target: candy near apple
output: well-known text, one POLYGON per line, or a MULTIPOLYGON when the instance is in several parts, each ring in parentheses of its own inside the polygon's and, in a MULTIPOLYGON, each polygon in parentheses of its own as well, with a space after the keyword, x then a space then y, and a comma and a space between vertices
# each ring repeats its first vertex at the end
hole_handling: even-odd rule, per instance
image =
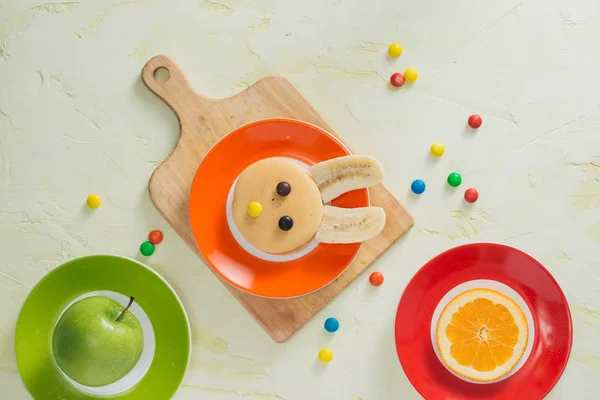
POLYGON ((148 240, 151 244, 156 245, 161 243, 163 239, 163 233, 159 230, 154 230, 149 233, 149 235, 148 240))
POLYGON ((137 318, 128 310, 135 298, 131 297, 128 305, 124 308, 119 302, 104 296, 90 296, 78 301, 67 309, 60 318, 53 333, 52 344, 54 357, 58 365, 65 374, 78 383, 87 386, 95 387, 104 386, 115 382, 122 378, 130 372, 139 360, 142 353, 144 342, 143 330, 137 318))

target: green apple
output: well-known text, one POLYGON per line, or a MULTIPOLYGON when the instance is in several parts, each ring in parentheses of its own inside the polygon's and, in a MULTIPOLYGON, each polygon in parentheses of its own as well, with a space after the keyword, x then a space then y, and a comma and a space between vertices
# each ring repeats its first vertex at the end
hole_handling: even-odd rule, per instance
POLYGON ((104 386, 117 381, 126 375, 137 364, 143 349, 143 330, 138 320, 132 313, 127 311, 133 302, 133 296, 126 308, 114 300, 104 296, 91 296, 78 301, 69 307, 63 314, 57 324, 53 336, 53 352, 58 366, 72 379, 82 385, 94 387, 104 386))

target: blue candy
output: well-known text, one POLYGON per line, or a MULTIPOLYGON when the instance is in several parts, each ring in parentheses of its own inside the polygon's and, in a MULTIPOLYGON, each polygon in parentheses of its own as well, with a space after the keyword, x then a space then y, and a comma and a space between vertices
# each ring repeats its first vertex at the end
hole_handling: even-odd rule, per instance
POLYGON ((337 319, 335 318, 328 318, 325 322, 324 327, 326 331, 331 333, 336 332, 339 328, 339 323, 337 319))
POLYGON ((417 179, 412 182, 411 187, 412 192, 416 194, 421 194, 425 191, 426 187, 424 181, 417 179))

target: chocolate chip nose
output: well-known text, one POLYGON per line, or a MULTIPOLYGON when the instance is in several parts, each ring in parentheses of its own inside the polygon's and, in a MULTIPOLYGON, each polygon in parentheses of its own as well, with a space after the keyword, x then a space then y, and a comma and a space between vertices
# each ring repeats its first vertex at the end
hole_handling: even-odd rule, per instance
POLYGON ((278 224, 280 229, 284 231, 289 231, 293 226, 293 221, 291 217, 287 216, 284 216, 280 218, 278 224))

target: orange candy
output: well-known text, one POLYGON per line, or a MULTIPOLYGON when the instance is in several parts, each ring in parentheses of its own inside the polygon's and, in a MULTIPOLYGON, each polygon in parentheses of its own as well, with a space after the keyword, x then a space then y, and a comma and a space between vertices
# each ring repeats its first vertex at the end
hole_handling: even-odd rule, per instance
POLYGON ((163 239, 163 235, 161 231, 157 230, 152 230, 154 231, 151 231, 148 238, 150 243, 154 244, 155 245, 161 243, 163 239))
POLYGON ((369 282, 374 286, 380 286, 384 281, 384 276, 379 272, 373 272, 369 277, 369 282))

